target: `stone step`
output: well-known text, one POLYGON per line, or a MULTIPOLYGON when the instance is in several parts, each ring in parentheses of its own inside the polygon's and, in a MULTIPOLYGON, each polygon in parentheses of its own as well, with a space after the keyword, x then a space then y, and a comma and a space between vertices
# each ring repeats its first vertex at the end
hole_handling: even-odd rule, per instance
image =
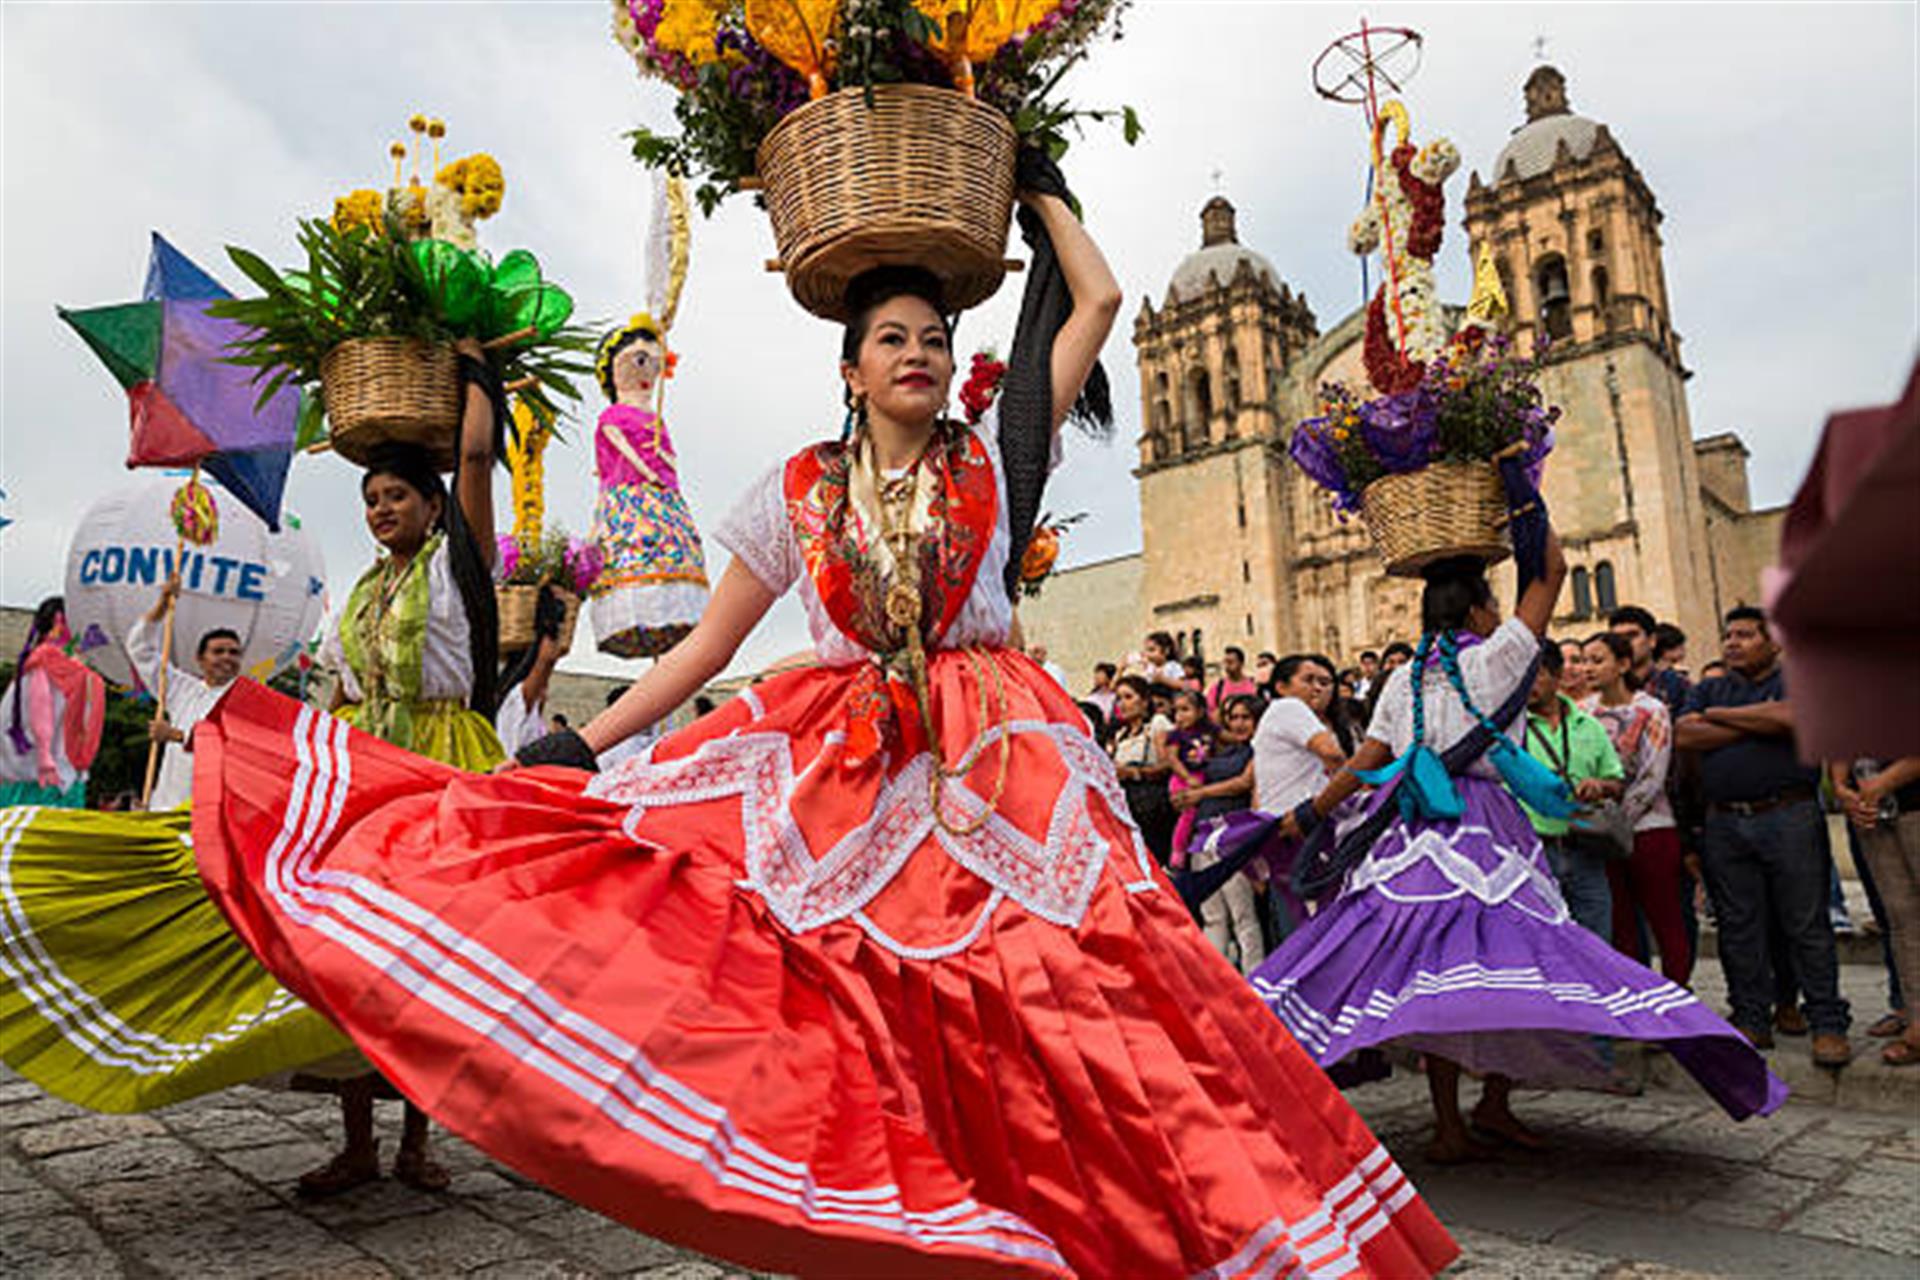
MULTIPOLYGON (((1816 1066, 1811 1062, 1809 1037, 1775 1035, 1775 1048, 1765 1053, 1772 1071, 1790 1086, 1795 1100, 1871 1113, 1920 1115, 1920 1065, 1890 1068, 1879 1058, 1886 1041, 1867 1036, 1864 1030, 1886 1012, 1885 978, 1876 953, 1872 966, 1848 963, 1841 970, 1841 991, 1852 1007, 1853 1027, 1849 1037, 1856 1055, 1850 1065, 1836 1070, 1816 1066)), ((1649 1090, 1699 1090, 1698 1084, 1666 1053, 1645 1051, 1644 1046, 1622 1044, 1618 1049, 1621 1071, 1643 1081, 1649 1090)), ((1723 970, 1715 960, 1706 959, 1696 966, 1691 989, 1709 1007, 1724 1017, 1728 1010, 1723 970)))

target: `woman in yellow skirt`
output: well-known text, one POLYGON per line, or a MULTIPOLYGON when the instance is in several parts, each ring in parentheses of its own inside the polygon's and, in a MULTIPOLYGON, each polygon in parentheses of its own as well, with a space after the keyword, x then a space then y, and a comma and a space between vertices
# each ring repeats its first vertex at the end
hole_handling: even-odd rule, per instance
MULTIPOLYGON (((193 859, 188 812, 130 814, 25 807, 0 809, 0 1058, 47 1091, 97 1111, 144 1111, 242 1082, 319 1065, 326 1075, 352 1074, 338 1085, 347 1132, 346 1151, 301 1180, 307 1194, 331 1194, 380 1176, 371 1115, 376 1081, 347 1038, 271 978, 206 895, 193 859)), ((490 721, 497 656, 497 624, 488 565, 493 547, 490 467, 497 450, 499 384, 474 345, 463 342, 461 366, 466 397, 452 499, 423 449, 385 446, 361 478, 367 526, 383 551, 328 625, 322 650, 340 674, 333 711, 354 726, 419 754, 479 772, 504 758, 490 721)), ((445 1186, 447 1174, 426 1155, 427 1118, 409 1105, 394 1176, 430 1190, 445 1186)))

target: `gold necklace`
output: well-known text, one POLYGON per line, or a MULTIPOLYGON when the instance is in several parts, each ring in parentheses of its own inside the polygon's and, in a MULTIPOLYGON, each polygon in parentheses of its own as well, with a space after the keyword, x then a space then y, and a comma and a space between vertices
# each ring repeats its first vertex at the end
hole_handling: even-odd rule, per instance
POLYGON ((911 514, 920 479, 918 458, 905 475, 880 487, 879 500, 882 538, 894 553, 897 577, 888 590, 885 604, 888 621, 902 632, 910 682, 920 723, 935 765, 929 780, 929 798, 935 822, 950 835, 963 838, 980 830, 993 816, 1004 793, 1010 770, 1011 733, 1004 731, 1007 701, 1004 676, 997 663, 970 647, 964 651, 978 691, 978 717, 983 737, 993 723, 1003 727, 996 780, 980 816, 956 827, 944 815, 944 791, 947 781, 965 776, 966 768, 950 768, 945 762, 932 715, 927 660, 920 624, 923 612, 919 557, 922 534, 912 528, 911 514), (989 722, 986 682, 980 677, 982 664, 991 671, 996 701, 994 720, 989 722))

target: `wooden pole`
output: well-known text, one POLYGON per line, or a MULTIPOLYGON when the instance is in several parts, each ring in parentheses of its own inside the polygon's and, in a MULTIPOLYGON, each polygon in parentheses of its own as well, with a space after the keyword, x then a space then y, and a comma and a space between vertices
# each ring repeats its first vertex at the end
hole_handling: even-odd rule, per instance
POLYGON ((515 344, 538 335, 538 326, 529 325, 521 329, 491 339, 481 344, 483 350, 490 351, 515 344))
MULTIPOLYGON (((177 591, 169 598, 163 626, 162 646, 157 677, 156 707, 152 724, 166 723, 166 704, 173 634, 178 597, 177 591)), ((161 743, 158 739, 150 739, 149 750, 141 798, 141 809, 145 810, 149 804, 156 779, 161 743)), ((171 577, 176 581, 183 579, 186 538, 182 531, 177 545, 171 577)), ((198 487, 201 465, 196 461, 188 488, 198 487)))

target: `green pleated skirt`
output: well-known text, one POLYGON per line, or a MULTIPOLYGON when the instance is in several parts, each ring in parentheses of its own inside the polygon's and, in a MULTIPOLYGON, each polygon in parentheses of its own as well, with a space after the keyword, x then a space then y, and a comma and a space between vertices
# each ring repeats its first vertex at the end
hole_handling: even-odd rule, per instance
POLYGON ((123 814, 20 806, 0 811, 0 1058, 49 1093, 97 1111, 142 1111, 326 1059, 350 1046, 344 1036, 275 981, 228 926, 201 886, 191 849, 189 811, 123 814))

